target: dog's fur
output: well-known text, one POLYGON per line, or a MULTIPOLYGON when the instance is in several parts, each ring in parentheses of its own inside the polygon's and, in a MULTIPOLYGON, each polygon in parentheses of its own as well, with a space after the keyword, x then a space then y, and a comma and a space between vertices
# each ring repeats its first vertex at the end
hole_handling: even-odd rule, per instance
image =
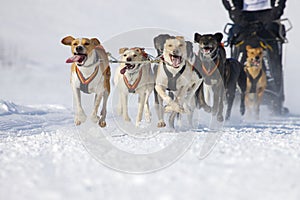
POLYGON ((244 70, 244 66, 237 60, 233 58, 229 58, 227 59, 226 60, 225 81, 226 98, 227 102, 227 109, 226 111, 225 120, 229 120, 230 119, 232 107, 236 92, 236 87, 238 84, 240 91, 240 114, 244 116, 245 110, 245 102, 246 82, 246 74, 244 70))
POLYGON ((130 117, 128 115, 128 93, 134 93, 139 95, 139 99, 138 112, 136 119, 136 126, 140 126, 139 125, 142 119, 143 110, 145 109, 145 118, 147 122, 151 122, 151 112, 150 112, 148 99, 150 94, 154 88, 154 76, 151 67, 151 63, 129 63, 131 62, 145 61, 148 60, 148 55, 145 53, 144 48, 135 47, 130 49, 126 48, 120 48, 119 52, 121 56, 121 61, 128 63, 121 63, 119 67, 115 72, 114 81, 115 84, 119 90, 119 96, 120 94, 118 109, 118 113, 123 116, 125 121, 130 121, 130 117), (126 85, 126 81, 130 84, 131 85, 126 85), (131 87, 136 83, 136 87, 131 87))
MULTIPOLYGON (((167 39, 174 39, 175 37, 168 34, 161 34, 157 36, 153 39, 155 49, 157 50, 157 56, 161 56, 163 53, 164 45, 167 39)), ((192 42, 189 41, 185 41, 186 43, 187 59, 192 63, 193 63, 194 55, 193 50, 193 46, 192 42)))
POLYGON ((75 124, 78 125, 86 121, 86 115, 82 107, 81 102, 81 96, 80 92, 82 91, 90 94, 95 93, 94 109, 91 115, 91 120, 96 123, 98 123, 100 127, 105 127, 106 125, 107 102, 110 91, 110 70, 108 58, 106 51, 100 43, 98 39, 94 38, 89 39, 87 38, 75 38, 71 36, 67 36, 60 41, 65 45, 70 46, 73 57, 67 60, 67 62, 72 62, 71 71, 71 84, 73 92, 74 100, 76 109, 75 110, 75 124), (88 79, 94 77, 89 83, 81 83, 79 74, 82 74, 83 79, 88 79), (97 115, 100 104, 103 97, 103 105, 101 110, 100 117, 97 115), (74 59, 76 56, 77 60, 74 59))
POLYGON ((192 67, 187 60, 187 50, 186 43, 183 37, 178 36, 174 38, 172 37, 165 41, 162 55, 163 59, 158 66, 157 71, 155 74, 155 90, 156 98, 155 107, 158 114, 158 127, 163 127, 166 125, 164 121, 164 112, 172 112, 169 121, 171 127, 174 128, 174 120, 177 113, 182 113, 186 112, 190 115, 188 117, 190 125, 192 124, 191 119, 192 119, 193 109, 195 103, 193 98, 196 90, 198 88, 202 81, 192 69, 192 67), (170 90, 174 94, 173 98, 166 93, 166 90, 170 90), (163 102, 167 103, 165 109, 163 102), (173 76, 171 81, 170 75, 173 76), (173 77, 177 77, 174 81, 173 77), (170 84, 173 83, 174 85, 170 84))
POLYGON ((223 113, 223 102, 224 86, 226 62, 226 55, 225 50, 221 43, 223 37, 222 33, 200 35, 199 33, 195 33, 194 37, 194 41, 199 44, 199 51, 194 65, 196 70, 200 73, 204 80, 205 86, 209 86, 212 88, 213 96, 212 114, 217 115, 217 119, 220 123, 224 120, 223 113))
POLYGON ((260 106, 267 83, 266 74, 262 66, 263 66, 262 61, 263 63, 263 48, 261 47, 256 47, 254 48, 247 44, 246 49, 247 56, 244 70, 245 70, 247 77, 247 84, 245 100, 247 111, 248 114, 248 110, 250 114, 254 109, 254 111, 256 119, 259 119, 259 114, 260 106))

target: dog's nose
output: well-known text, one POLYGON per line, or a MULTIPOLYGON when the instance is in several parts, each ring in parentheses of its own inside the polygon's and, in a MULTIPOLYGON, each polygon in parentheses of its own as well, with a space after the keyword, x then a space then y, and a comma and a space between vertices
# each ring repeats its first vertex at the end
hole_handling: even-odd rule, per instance
POLYGON ((128 61, 129 61, 129 62, 133 60, 131 59, 133 58, 129 57, 125 60, 128 61))
POLYGON ((261 58, 258 56, 256 56, 255 59, 258 60, 261 58))
POLYGON ((84 50, 82 46, 77 46, 76 49, 77 52, 82 52, 84 50))

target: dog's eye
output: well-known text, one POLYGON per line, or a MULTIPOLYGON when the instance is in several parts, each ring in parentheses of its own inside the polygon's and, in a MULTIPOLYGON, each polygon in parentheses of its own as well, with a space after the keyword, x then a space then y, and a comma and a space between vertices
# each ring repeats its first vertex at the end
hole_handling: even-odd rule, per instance
POLYGON ((87 42, 83 44, 87 46, 91 44, 87 42))
POLYGON ((180 44, 179 47, 183 47, 183 44, 180 44))
POLYGON ((170 45, 169 43, 168 47, 172 47, 171 43, 170 45))
POLYGON ((134 53, 133 57, 137 57, 136 53, 135 55, 134 53))
POLYGON ((74 42, 73 45, 76 46, 79 44, 76 42, 74 42))
POLYGON ((127 54, 122 55, 125 57, 127 57, 127 54))

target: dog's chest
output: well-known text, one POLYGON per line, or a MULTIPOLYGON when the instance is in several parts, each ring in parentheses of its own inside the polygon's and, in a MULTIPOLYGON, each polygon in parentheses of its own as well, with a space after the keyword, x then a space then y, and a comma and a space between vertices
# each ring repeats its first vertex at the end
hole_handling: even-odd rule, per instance
POLYGON ((94 66, 96 67, 84 68, 77 68, 76 70, 72 71, 72 77, 71 82, 75 87, 80 89, 82 92, 90 94, 91 93, 98 93, 100 88, 100 82, 104 80, 103 76, 101 76, 101 71, 100 66, 94 66))

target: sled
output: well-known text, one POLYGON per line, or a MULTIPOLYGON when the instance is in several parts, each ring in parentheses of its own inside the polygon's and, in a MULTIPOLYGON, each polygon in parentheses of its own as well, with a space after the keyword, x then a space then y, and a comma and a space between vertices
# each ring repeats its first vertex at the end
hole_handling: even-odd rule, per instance
MULTIPOLYGON (((284 43, 289 43, 286 37, 286 33, 292 29, 292 25, 289 19, 282 19, 273 21, 278 31, 278 35, 269 39, 265 37, 262 37, 259 35, 260 31, 265 31, 264 26, 261 22, 250 22, 246 30, 236 25, 231 23, 227 23, 224 28, 224 32, 228 37, 225 46, 230 46, 230 51, 231 57, 236 59, 244 64, 246 60, 246 51, 245 49, 246 45, 250 45, 254 47, 260 46, 264 49, 263 66, 267 76, 267 87, 265 91, 262 104, 267 105, 274 114, 283 114, 288 113, 288 109, 283 106, 285 98, 284 93, 284 82, 282 60, 283 57, 282 52, 283 54, 282 48, 284 43)), ((268 33, 273 34, 269 31, 268 33)))

